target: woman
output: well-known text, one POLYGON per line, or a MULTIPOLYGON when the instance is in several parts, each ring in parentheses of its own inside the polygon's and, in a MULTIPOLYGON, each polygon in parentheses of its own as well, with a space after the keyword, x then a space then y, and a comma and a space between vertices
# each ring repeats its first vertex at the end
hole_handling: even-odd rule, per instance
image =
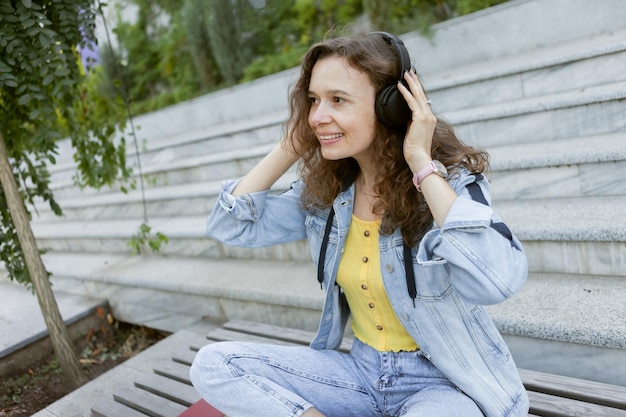
POLYGON ((310 347, 287 347, 228 342, 207 345, 198 353, 191 370, 192 382, 205 399, 230 417, 329 416, 437 416, 527 416, 528 400, 510 353, 482 306, 501 302, 518 290, 526 279, 527 263, 520 243, 489 207, 488 183, 481 173, 488 167, 487 155, 460 142, 446 123, 436 118, 401 41, 388 33, 374 33, 336 38, 314 45, 303 58, 301 74, 290 96, 290 116, 286 126, 286 138, 240 181, 225 181, 218 203, 208 221, 208 235, 230 245, 255 247, 308 238, 326 296, 319 331, 310 347), (269 195, 270 186, 299 160, 301 179, 282 195, 269 195), (349 315, 355 338, 350 354, 337 352, 349 315))

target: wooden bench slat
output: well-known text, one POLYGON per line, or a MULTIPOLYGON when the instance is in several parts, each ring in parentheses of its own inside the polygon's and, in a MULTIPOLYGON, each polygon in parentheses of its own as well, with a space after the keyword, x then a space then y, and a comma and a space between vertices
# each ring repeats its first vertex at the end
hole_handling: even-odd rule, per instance
POLYGON ((223 328, 245 333, 270 337, 276 340, 282 340, 302 344, 307 344, 315 337, 315 333, 308 331, 299 329, 289 328, 273 325, 242 320, 231 320, 223 324, 223 328))
POLYGON ((524 369, 519 369, 519 373, 527 389, 530 390, 594 403, 626 410, 626 387, 621 387, 603 383, 564 376, 549 374, 541 372, 524 369))
POLYGON ((189 366, 191 365, 198 351, 194 351, 190 349, 179 352, 177 352, 172 356, 172 360, 175 362, 181 363, 181 364, 189 366))
MULTIPOLYGON (((191 344, 190 346, 190 350, 195 352, 197 353, 200 349, 208 344, 210 343, 208 343, 206 344, 201 345, 197 344, 191 344)), ((208 341, 212 343, 214 341, 208 341)))
POLYGON ((279 345, 297 345, 296 343, 280 340, 273 339, 271 336, 262 336, 225 329, 220 328, 213 330, 207 334, 207 338, 217 341, 229 341, 248 342, 268 344, 279 345))
POLYGON ((530 401, 530 412, 540 416, 551 417, 569 417, 573 416, 582 417, 626 417, 626 410, 623 410, 585 402, 572 399, 555 396, 548 394, 529 391, 528 394, 530 401))
POLYGON ((187 384, 156 374, 141 373, 135 380, 135 386, 144 390, 178 403, 184 406, 188 407, 200 400, 201 397, 194 387, 187 384))
POLYGON ((154 394, 136 387, 130 386, 114 393, 113 397, 116 401, 136 410, 146 414, 151 417, 177 417, 181 414, 188 408, 182 405, 154 394))
MULTIPOLYGON (((260 336, 267 337, 273 340, 280 340, 305 345, 309 345, 317 333, 298 329, 289 328, 272 325, 241 320, 232 320, 224 323, 223 328, 236 331, 260 336)), ((345 351, 350 351, 352 344, 352 340, 348 338, 343 338, 340 350, 345 351)))
POLYGON ((190 367, 176 362, 169 361, 167 362, 160 363, 154 368, 154 372, 159 375, 190 385, 191 383, 189 376, 190 367))
POLYGON ((147 417, 145 414, 128 407, 109 398, 103 398, 91 407, 91 417, 147 417))

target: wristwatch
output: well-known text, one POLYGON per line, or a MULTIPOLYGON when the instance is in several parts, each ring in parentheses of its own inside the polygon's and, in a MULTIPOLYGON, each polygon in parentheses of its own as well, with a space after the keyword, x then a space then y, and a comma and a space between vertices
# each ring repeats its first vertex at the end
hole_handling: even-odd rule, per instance
POLYGON ((421 192, 421 182, 429 175, 433 173, 443 178, 446 178, 448 174, 446 167, 438 160, 431 160, 426 166, 413 175, 413 182, 418 192, 421 192))

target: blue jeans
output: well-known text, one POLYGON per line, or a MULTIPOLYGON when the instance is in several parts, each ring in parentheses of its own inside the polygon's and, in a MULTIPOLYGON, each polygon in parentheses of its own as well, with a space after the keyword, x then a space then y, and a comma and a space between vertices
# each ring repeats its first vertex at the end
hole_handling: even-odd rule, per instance
POLYGON ((223 342, 207 345, 199 351, 191 368, 190 375, 193 384, 205 400, 230 417, 299 417, 312 406, 328 417, 387 417, 391 416, 418 417, 483 417, 482 412, 472 400, 456 388, 445 376, 418 352, 379 352, 356 339, 349 354, 331 350, 315 350, 308 347, 268 345, 238 342, 223 342))

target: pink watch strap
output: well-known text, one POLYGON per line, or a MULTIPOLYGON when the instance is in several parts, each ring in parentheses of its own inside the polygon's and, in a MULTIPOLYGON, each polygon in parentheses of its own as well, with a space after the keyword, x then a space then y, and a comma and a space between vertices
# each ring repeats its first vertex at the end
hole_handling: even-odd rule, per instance
POLYGON ((421 183, 425 177, 426 178, 429 175, 433 173, 436 169, 433 161, 430 161, 426 166, 416 173, 414 174, 413 178, 413 182, 418 192, 421 192, 421 183))

